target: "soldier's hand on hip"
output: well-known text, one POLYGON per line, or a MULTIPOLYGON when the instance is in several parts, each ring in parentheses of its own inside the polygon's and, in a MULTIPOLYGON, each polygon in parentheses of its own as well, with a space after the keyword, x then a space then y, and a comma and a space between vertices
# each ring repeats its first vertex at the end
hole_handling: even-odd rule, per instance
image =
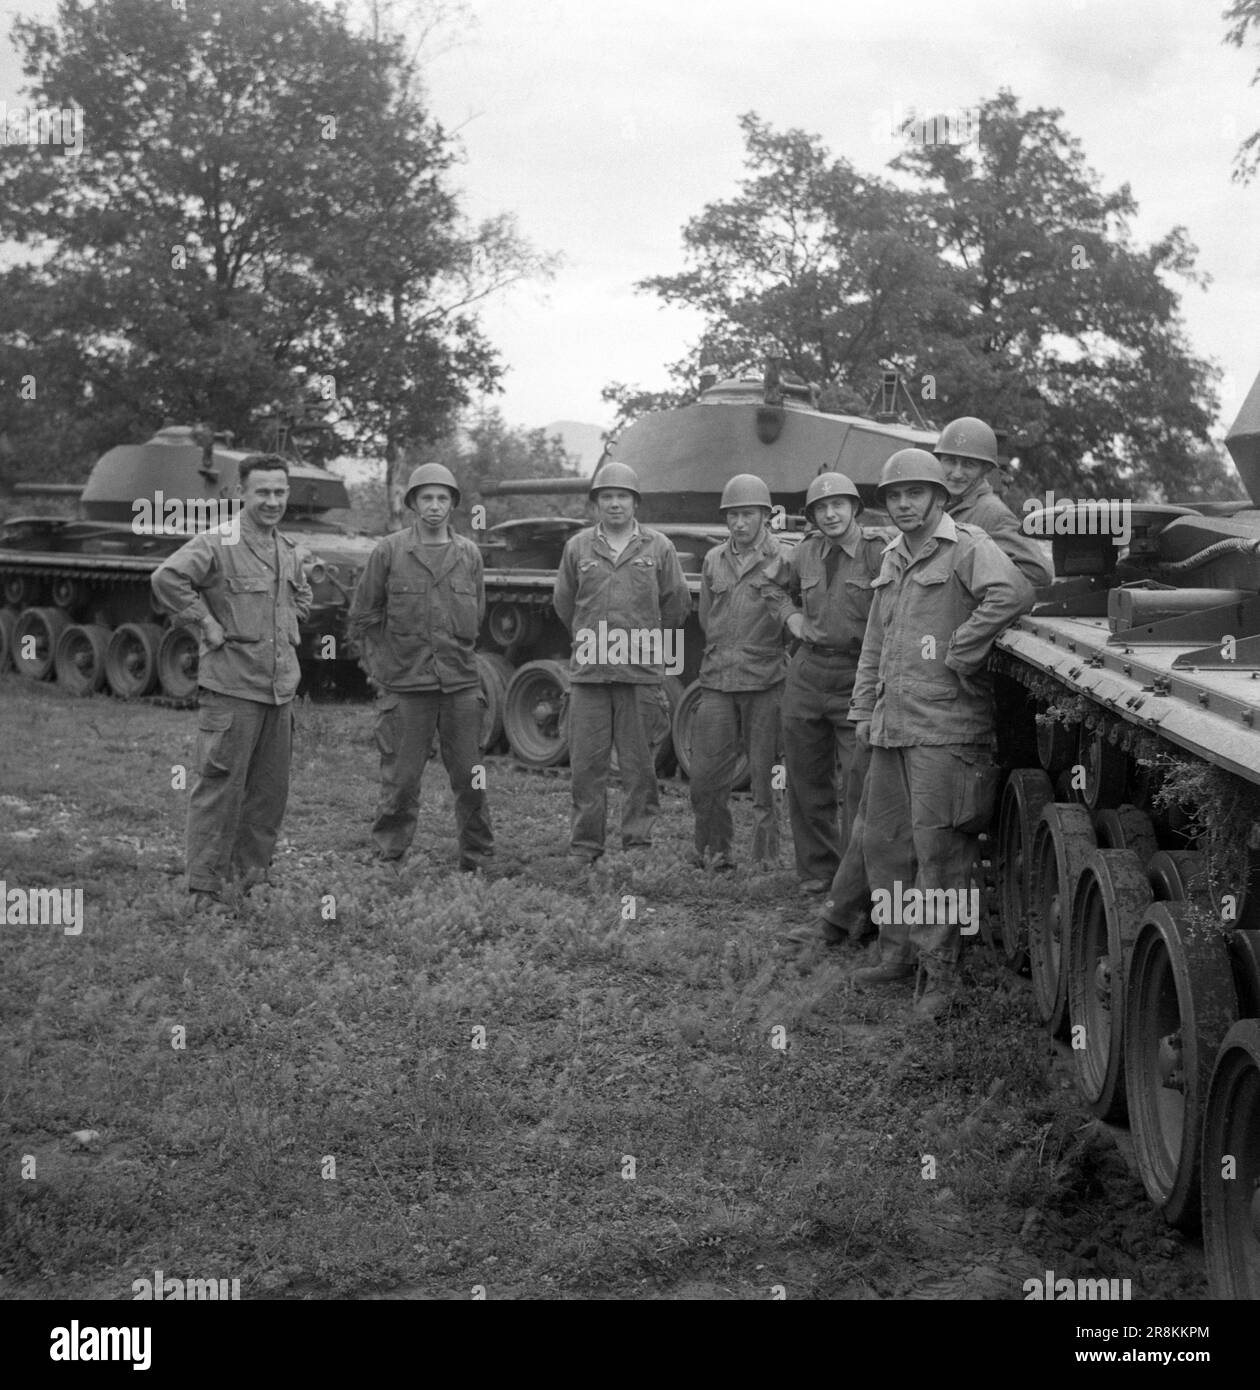
POLYGON ((224 629, 214 617, 208 617, 203 624, 203 635, 207 646, 212 650, 216 650, 224 645, 225 639, 224 629))
POLYGON ((799 612, 795 612, 788 616, 786 625, 789 633, 794 638, 799 639, 802 637, 804 626, 804 619, 803 614, 799 612))

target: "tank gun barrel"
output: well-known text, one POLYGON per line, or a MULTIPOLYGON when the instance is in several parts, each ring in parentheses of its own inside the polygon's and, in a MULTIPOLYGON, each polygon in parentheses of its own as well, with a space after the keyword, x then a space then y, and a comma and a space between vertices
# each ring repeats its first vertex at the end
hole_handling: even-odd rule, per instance
POLYGON ((62 496, 77 497, 81 495, 84 489, 83 484, 63 483, 46 483, 20 482, 13 485, 13 491, 16 495, 27 496, 62 496))
POLYGON ((590 487, 590 479, 569 477, 558 478, 510 479, 500 481, 488 480, 480 485, 480 495, 487 497, 517 495, 585 495, 590 487))

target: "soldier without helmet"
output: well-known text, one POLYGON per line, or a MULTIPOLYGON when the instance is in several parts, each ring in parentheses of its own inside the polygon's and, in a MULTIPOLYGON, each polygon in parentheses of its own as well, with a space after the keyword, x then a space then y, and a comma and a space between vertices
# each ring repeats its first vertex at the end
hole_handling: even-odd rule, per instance
POLYGON ((752 861, 762 867, 778 863, 779 828, 771 781, 779 746, 780 702, 787 665, 780 621, 767 603, 776 585, 786 589, 791 579, 791 563, 768 524, 772 511, 771 495, 763 479, 742 473, 729 480, 718 503, 729 532, 729 540, 709 550, 703 561, 698 616, 706 641, 698 679, 700 690, 691 749, 690 792, 695 821, 695 848, 700 863, 730 869, 733 828, 729 801, 740 751, 748 758, 754 810, 752 861))
POLYGON ((483 778, 478 776, 482 701, 474 648, 485 610, 483 562, 476 544, 454 532, 449 521, 461 495, 453 475, 441 464, 428 463, 412 471, 403 502, 417 514, 413 525, 379 540, 354 593, 348 630, 362 643, 365 667, 380 689, 376 710, 376 739, 380 755, 381 793, 372 832, 378 859, 399 862, 412 843, 417 826, 421 779, 436 732, 454 798, 460 869, 474 872, 493 854, 493 835, 483 778))

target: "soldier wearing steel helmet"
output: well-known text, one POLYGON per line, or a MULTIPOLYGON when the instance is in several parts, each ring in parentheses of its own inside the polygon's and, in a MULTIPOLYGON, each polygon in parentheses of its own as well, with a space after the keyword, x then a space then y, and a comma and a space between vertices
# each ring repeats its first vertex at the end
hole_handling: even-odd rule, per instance
POLYGON ((676 550, 666 536, 638 524, 635 512, 642 497, 637 476, 631 467, 613 460, 599 468, 588 491, 596 511, 596 524, 577 532, 565 545, 554 588, 553 607, 575 640, 570 672, 569 738, 572 799, 570 854, 586 868, 605 852, 606 792, 612 750, 615 745, 624 792, 621 826, 623 848, 634 850, 648 847, 660 802, 653 753, 654 735, 667 731, 670 706, 662 689, 664 640, 667 629, 678 642, 692 603, 676 550), (651 644, 654 632, 662 639, 654 651, 651 644))
POLYGON ((790 663, 782 703, 782 725, 789 808, 800 888, 807 893, 825 893, 839 867, 849 833, 855 821, 868 754, 857 743, 848 710, 880 558, 889 534, 857 524, 863 503, 853 482, 842 473, 824 472, 813 479, 806 493, 805 513, 815 529, 803 539, 792 554, 792 576, 788 591, 780 593, 774 607, 782 625, 801 644, 790 663), (844 805, 844 841, 838 825, 838 806, 844 805))
POLYGON ((997 441, 993 430, 983 421, 975 417, 960 417, 948 423, 942 431, 933 452, 940 461, 950 497, 946 512, 956 521, 980 527, 992 537, 1035 588, 1053 583, 1053 568, 1036 541, 1022 532, 1019 521, 992 488, 990 480, 998 464, 997 441))
POLYGON ((695 849, 700 862, 722 870, 732 868, 733 822, 728 804, 740 751, 748 758, 754 811, 752 861, 762 867, 778 863, 779 827, 772 787, 773 767, 778 754, 780 703, 787 663, 780 622, 767 603, 767 597, 790 584, 791 563, 768 523, 773 510, 769 488, 761 478, 744 473, 728 480, 718 505, 729 531, 728 541, 707 551, 702 568, 698 618, 706 640, 698 678, 700 693, 691 751, 690 790, 695 822, 695 849))
POLYGON ((416 830, 422 773, 437 731, 443 761, 454 797, 461 870, 476 871, 493 854, 493 835, 483 777, 478 774, 482 704, 474 648, 485 610, 483 563, 477 546, 452 530, 451 516, 461 497, 454 475, 439 463, 417 466, 409 479, 403 503, 417 516, 413 525, 379 540, 355 591, 348 628, 362 645, 366 670, 380 689, 376 712, 376 739, 380 753, 381 794, 372 834, 379 859, 400 861, 410 846, 416 830))
POLYGON ((946 512, 950 493, 941 464, 923 449, 905 449, 886 461, 878 487, 880 499, 901 534, 885 550, 849 710, 861 742, 871 746, 863 847, 880 931, 880 963, 853 972, 858 986, 885 985, 912 974, 915 951, 927 981, 914 1012, 931 1020, 946 1010, 955 992, 960 935, 970 898, 974 836, 988 821, 998 777, 993 758, 994 718, 987 660, 994 637, 1034 603, 1033 587, 983 529, 955 521, 946 512))

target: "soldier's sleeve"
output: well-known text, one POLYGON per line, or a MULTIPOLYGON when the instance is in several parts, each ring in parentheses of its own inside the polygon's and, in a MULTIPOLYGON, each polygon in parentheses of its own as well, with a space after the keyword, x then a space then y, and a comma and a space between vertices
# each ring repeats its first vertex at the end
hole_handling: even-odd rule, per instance
POLYGON ((212 615, 201 592, 213 576, 217 554, 205 534, 193 538, 164 561, 152 575, 150 582, 153 594, 163 608, 181 621, 201 624, 212 615))
POLYGON ((475 548, 473 554, 474 569, 477 595, 478 613, 478 628, 484 622, 486 611, 486 597, 484 571, 484 560, 479 548, 475 548))
POLYGON ((574 537, 566 543, 557 572, 553 593, 553 608, 566 629, 571 631, 576 602, 577 582, 576 552, 574 548, 574 537))
POLYGON ((713 564, 711 560, 717 547, 707 553, 702 563, 701 579, 698 609, 698 621, 702 632, 707 632, 709 615, 712 602, 711 579, 713 564))
POLYGON ((877 698, 878 674, 884 638, 881 593, 877 592, 873 601, 864 635, 848 716, 850 723, 868 722, 872 719, 877 698))
POLYGON ((763 595, 771 611, 783 629, 792 614, 800 611, 798 603, 800 588, 796 556, 800 546, 789 557, 781 548, 774 566, 767 566, 767 583, 763 591, 763 595))
POLYGON ((307 576, 308 563, 315 564, 315 556, 304 546, 300 546, 295 554, 295 569, 297 580, 295 587, 295 605, 300 622, 304 621, 309 615, 313 602, 313 591, 307 576))
POLYGON ((976 608, 951 636, 945 657, 945 665, 964 677, 973 674, 984 666, 994 638, 1015 619, 1032 608, 1036 598, 1033 587, 993 539, 985 534, 972 537, 974 544, 969 554, 962 556, 955 572, 959 580, 977 602, 976 608))
POLYGON ((347 626, 351 637, 360 638, 383 623, 385 617, 388 571, 388 538, 382 538, 371 553, 354 592, 347 626))
POLYGON ((677 551, 671 542, 662 536, 661 541, 663 548, 667 553, 660 568, 660 604, 663 626, 667 628, 681 628, 692 609, 691 597, 677 551))
POLYGON ((1034 588, 1047 586, 1054 581, 1053 566, 1046 559, 1037 541, 1023 533, 1020 521, 1005 507, 1002 514, 995 516, 991 527, 987 527, 992 538, 1034 588))

